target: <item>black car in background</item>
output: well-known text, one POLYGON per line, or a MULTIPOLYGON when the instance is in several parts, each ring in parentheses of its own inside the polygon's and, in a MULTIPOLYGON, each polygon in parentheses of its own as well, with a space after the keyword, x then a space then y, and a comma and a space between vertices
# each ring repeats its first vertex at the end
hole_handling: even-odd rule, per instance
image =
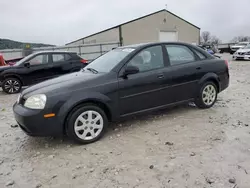
POLYGON ((0 67, 0 84, 4 92, 10 94, 19 93, 22 87, 23 86, 27 86, 35 84, 55 77, 74 72, 78 71, 87 65, 87 61, 78 56, 75 52, 63 52, 47 51, 45 52, 39 52, 31 54, 27 56, 12 66, 4 66, 0 67))
POLYGON ((143 44, 121 47, 115 49, 101 56, 93 61, 81 71, 52 79, 30 87, 24 90, 20 95, 13 107, 15 118, 20 126, 28 135, 37 136, 54 136, 61 135, 65 133, 71 138, 79 142, 84 144, 93 142, 99 139, 104 133, 110 122, 133 115, 152 111, 192 101, 200 108, 209 108, 213 106, 217 98, 217 94, 227 88, 229 84, 229 71, 227 61, 216 58, 198 47, 190 44, 189 43, 155 43, 143 44))

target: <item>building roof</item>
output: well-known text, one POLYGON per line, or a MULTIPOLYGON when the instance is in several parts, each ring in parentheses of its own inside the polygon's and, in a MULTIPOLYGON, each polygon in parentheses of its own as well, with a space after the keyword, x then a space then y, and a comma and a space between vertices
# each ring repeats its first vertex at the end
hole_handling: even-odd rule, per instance
POLYGON ((149 42, 147 43, 141 43, 129 45, 117 47, 117 49, 131 48, 135 49, 137 48, 150 46, 155 45, 160 45, 164 44, 164 45, 168 44, 173 45, 182 45, 195 46, 195 45, 185 42, 149 42))
POLYGON ((194 27, 197 27, 195 28, 200 29, 199 27, 191 23, 184 19, 169 11, 165 9, 161 9, 163 10, 160 10, 156 12, 140 17, 124 23, 115 26, 101 31, 90 35, 84 37, 71 42, 66 44, 67 45, 71 44, 72 43, 76 42, 89 37, 99 34, 112 29, 116 28, 129 23, 142 19, 146 17, 153 16, 151 15, 157 14, 161 12, 167 12, 172 15, 191 25, 194 27))

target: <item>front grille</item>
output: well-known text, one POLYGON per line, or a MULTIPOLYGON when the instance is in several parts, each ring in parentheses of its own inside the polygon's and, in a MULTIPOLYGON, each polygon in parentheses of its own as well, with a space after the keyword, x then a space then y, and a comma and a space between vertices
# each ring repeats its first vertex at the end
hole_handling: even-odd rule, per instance
POLYGON ((245 55, 245 52, 238 52, 239 55, 245 55))

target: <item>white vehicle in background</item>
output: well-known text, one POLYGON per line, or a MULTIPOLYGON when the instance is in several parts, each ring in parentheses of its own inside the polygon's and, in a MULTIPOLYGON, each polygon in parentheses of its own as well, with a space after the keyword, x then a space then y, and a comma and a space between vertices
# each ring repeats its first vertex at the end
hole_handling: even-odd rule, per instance
POLYGON ((233 59, 236 60, 250 60, 250 44, 236 51, 233 55, 233 59))
POLYGON ((238 50, 245 47, 250 44, 250 42, 240 42, 236 44, 231 46, 230 49, 230 54, 233 54, 238 50))

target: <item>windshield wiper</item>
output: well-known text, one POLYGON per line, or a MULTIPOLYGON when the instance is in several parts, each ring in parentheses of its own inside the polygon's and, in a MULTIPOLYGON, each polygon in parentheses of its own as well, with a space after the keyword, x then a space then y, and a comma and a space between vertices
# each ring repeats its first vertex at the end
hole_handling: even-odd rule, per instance
POLYGON ((92 68, 88 68, 86 69, 92 72, 92 73, 97 74, 98 72, 98 71, 92 68))

